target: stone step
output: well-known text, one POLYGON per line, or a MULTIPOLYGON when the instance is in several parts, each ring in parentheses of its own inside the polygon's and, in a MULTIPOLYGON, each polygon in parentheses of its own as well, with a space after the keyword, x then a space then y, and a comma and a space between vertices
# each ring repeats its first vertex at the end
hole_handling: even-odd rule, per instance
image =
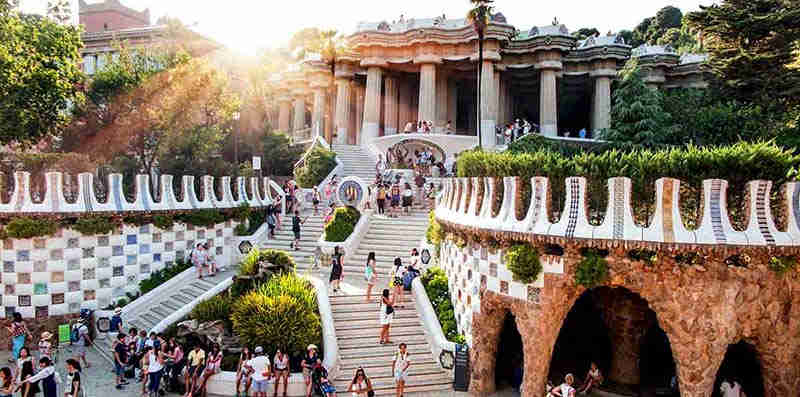
POLYGON ((190 298, 182 294, 175 294, 170 296, 170 300, 171 299, 178 302, 182 304, 187 304, 192 301, 192 298, 190 298))
MULTIPOLYGON (((353 329, 344 330, 344 329, 337 330, 337 338, 340 340, 345 340, 353 338, 361 338, 366 337, 378 340, 380 333, 380 329, 376 326, 371 328, 353 329)), ((393 336, 397 335, 399 337, 408 336, 425 332, 420 324, 410 324, 402 326, 396 325, 393 323, 390 329, 390 335, 393 336)))
MULTIPOLYGON (((360 366, 366 369, 371 368, 380 368, 392 365, 391 364, 392 355, 385 358, 365 358, 358 360, 344 360, 340 361, 340 367, 343 371, 347 371, 351 373, 360 366)), ((410 353, 409 357, 414 364, 425 365, 439 365, 438 359, 434 359, 429 351, 426 353, 410 353)))
MULTIPOLYGON (((334 322, 338 323, 341 322, 372 321, 376 327, 379 321, 379 308, 375 306, 374 310, 367 312, 334 312, 333 315, 334 322)), ((418 320, 416 312, 407 310, 400 308, 396 308, 394 315, 394 320, 414 319, 418 320)))
MULTIPOLYGON (((360 360, 366 358, 385 358, 391 361, 391 356, 397 351, 400 340, 392 340, 392 344, 386 345, 378 344, 376 339, 373 345, 362 346, 357 348, 340 348, 339 351, 342 360, 360 360)), ((423 343, 407 343, 407 350, 412 353, 425 354, 431 355, 429 345, 425 342, 423 343)))
POLYGON ((163 307, 159 306, 152 306, 149 310, 162 318, 165 318, 171 314, 171 311, 163 307))
MULTIPOLYGON (((335 328, 338 334, 339 331, 371 329, 375 329, 380 326, 379 321, 379 315, 377 309, 372 317, 369 318, 356 320, 338 321, 335 320, 335 328)), ((392 328, 397 327, 401 327, 419 325, 419 319, 416 317, 409 317, 401 318, 395 317, 392 323, 392 328)))
MULTIPOLYGON (((405 384, 404 393, 405 397, 431 397, 439 395, 438 393, 449 393, 452 389, 452 380, 450 376, 444 376, 440 379, 429 382, 412 378, 405 384)), ((395 396, 395 391, 394 381, 391 379, 380 379, 378 380, 371 380, 375 396, 395 396)), ((333 383, 337 390, 346 390, 350 382, 342 382, 341 384, 333 383)), ((347 395, 343 391, 338 393, 344 393, 339 395, 347 395)))
MULTIPOLYGON (((377 296, 373 297, 374 302, 370 302, 368 303, 363 301, 344 304, 333 304, 330 306, 334 316, 350 313, 367 313, 371 316, 375 311, 376 315, 379 308, 379 302, 377 296)), ((409 297, 404 296, 404 301, 405 307, 396 309, 395 317, 396 319, 398 314, 407 314, 410 316, 416 316, 416 311, 413 305, 413 300, 409 297)))
POLYGON ((180 309, 182 305, 178 305, 175 301, 165 300, 160 303, 160 304, 166 308, 173 311, 176 311, 180 309))
MULTIPOLYGON (((443 371, 440 365, 435 363, 430 363, 418 365, 412 361, 412 365, 409 367, 408 372, 409 378, 417 378, 422 381, 427 376, 436 374, 441 375, 443 371)), ((370 369, 364 368, 365 373, 373 382, 382 378, 392 378, 391 357, 385 366, 368 368, 370 369)), ((340 376, 335 379, 335 384, 347 382, 344 387, 346 388, 352 379, 355 369, 351 371, 343 372, 340 376)))
POLYGON ((147 312, 139 315, 139 317, 147 326, 148 324, 148 329, 151 328, 163 319, 151 313, 147 312))
MULTIPOLYGON (((376 344, 379 339, 379 335, 377 333, 373 336, 367 336, 355 338, 338 339, 339 349, 345 349, 362 348, 370 344, 376 344)), ((419 331, 412 334, 396 334, 390 330, 390 338, 391 338, 399 342, 404 342, 408 344, 416 343, 423 344, 427 344, 424 333, 419 331)))

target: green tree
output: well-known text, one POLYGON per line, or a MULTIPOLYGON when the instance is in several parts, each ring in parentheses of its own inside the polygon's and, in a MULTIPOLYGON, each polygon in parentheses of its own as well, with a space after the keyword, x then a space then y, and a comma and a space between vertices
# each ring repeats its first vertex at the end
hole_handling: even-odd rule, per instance
POLYGON ((574 36, 579 40, 584 40, 589 37, 597 35, 599 35, 599 31, 595 28, 581 28, 571 34, 574 36))
POLYGON ((44 138, 55 134, 69 122, 69 106, 83 101, 79 88, 83 80, 79 67, 80 61, 79 50, 82 46, 79 27, 63 25, 52 19, 36 15, 21 14, 16 9, 16 1, 0 0, 0 144, 18 143, 24 145, 37 142, 44 138))
POLYGON ((657 43, 660 38, 671 28, 679 28, 681 27, 683 15, 680 9, 672 6, 666 6, 659 10, 651 20, 646 32, 646 42, 653 44, 657 43))
POLYGON ((613 94, 613 104, 611 112, 611 128, 601 133, 602 139, 648 146, 663 144, 671 134, 671 117, 663 110, 661 94, 658 90, 648 87, 643 80, 641 71, 636 60, 632 59, 626 65, 620 73, 620 82, 613 94))
POLYGON ((633 40, 634 35, 633 31, 629 30, 622 30, 618 32, 618 35, 622 37, 624 40, 626 44, 633 46, 633 44, 634 38, 633 40))
POLYGON ((717 81, 724 96, 746 102, 758 104, 768 111, 782 113, 797 107, 800 103, 800 68, 791 67, 797 60, 797 52, 800 41, 800 8, 795 0, 761 0, 757 1, 735 0, 724 0, 719 3, 688 14, 690 25, 704 36, 704 45, 710 56, 708 63, 710 71, 717 77, 717 81))
POLYGON ((483 52, 485 32, 490 22, 492 13, 494 9, 493 4, 494 0, 470 0, 472 7, 467 14, 467 19, 472 25, 473 29, 478 36, 479 49, 478 56, 476 101, 477 105, 476 110, 478 133, 478 146, 480 149, 482 140, 481 113, 481 100, 482 96, 481 92, 483 63, 483 52))
POLYGON ((632 47, 637 47, 647 42, 647 34, 650 24, 653 19, 652 17, 646 18, 635 27, 632 33, 632 37, 629 43, 632 47))

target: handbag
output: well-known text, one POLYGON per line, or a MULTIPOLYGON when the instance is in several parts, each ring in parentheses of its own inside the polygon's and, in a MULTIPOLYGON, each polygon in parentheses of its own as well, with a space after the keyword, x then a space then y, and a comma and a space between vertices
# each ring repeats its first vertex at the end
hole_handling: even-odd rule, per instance
POLYGON ((394 311, 394 309, 392 305, 386 305, 386 314, 389 315, 393 313, 394 311))

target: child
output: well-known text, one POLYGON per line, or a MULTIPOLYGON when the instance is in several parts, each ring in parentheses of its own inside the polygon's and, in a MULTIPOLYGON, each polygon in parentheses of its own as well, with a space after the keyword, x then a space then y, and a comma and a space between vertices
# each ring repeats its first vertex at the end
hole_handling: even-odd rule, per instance
POLYGON ((52 334, 48 331, 44 331, 41 335, 40 340, 38 344, 38 352, 40 360, 45 357, 50 358, 51 350, 51 344, 50 339, 52 338, 52 334))
POLYGON ((314 215, 318 215, 318 208, 320 201, 320 193, 317 188, 318 187, 314 186, 312 192, 312 206, 313 204, 314 215))

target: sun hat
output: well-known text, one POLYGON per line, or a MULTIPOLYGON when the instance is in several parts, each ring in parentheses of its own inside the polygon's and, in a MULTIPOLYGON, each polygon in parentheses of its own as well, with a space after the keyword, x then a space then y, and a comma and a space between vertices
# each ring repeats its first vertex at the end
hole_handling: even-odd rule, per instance
POLYGON ((317 346, 313 344, 309 344, 307 348, 307 350, 318 350, 317 346))
POLYGON ((263 353, 263 348, 261 346, 257 346, 254 350, 255 353, 263 353))
POLYGON ((52 333, 48 332, 49 331, 44 331, 41 335, 41 339, 44 340, 48 340, 52 337, 52 333))

